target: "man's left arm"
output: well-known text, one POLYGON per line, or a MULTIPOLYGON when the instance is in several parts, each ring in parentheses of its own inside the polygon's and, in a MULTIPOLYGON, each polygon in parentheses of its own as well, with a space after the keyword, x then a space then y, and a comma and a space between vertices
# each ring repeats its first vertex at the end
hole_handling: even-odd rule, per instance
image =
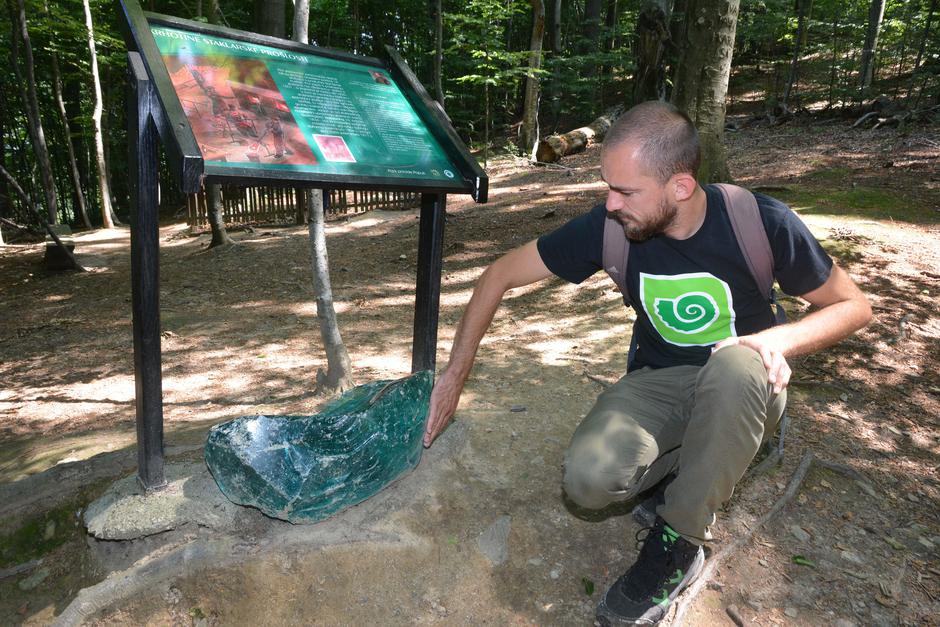
POLYGON ((715 346, 714 351, 730 345, 739 344, 750 347, 760 354, 768 373, 768 382, 774 386, 774 392, 779 392, 787 387, 791 373, 786 358, 813 352, 829 346, 850 335, 868 324, 873 314, 867 299, 848 274, 834 263, 830 275, 823 285, 801 296, 817 309, 796 322, 770 328, 755 334, 726 339, 715 346))

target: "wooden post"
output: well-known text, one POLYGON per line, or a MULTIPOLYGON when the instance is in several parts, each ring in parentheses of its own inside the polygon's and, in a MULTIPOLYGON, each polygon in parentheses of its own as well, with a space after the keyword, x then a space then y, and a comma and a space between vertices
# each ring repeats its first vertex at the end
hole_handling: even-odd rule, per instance
POLYGON ((159 299, 159 239, 157 193, 158 177, 157 132, 153 115, 160 115, 155 92, 138 53, 132 51, 128 56, 129 81, 128 106, 129 183, 130 199, 132 297, 138 461, 138 480, 147 492, 166 486, 164 467, 162 387, 159 299))
POLYGON ((419 248, 417 264, 416 294, 414 324, 412 372, 435 369, 442 263, 443 235, 445 218, 446 194, 422 193, 421 198, 421 209, 419 231, 419 248))

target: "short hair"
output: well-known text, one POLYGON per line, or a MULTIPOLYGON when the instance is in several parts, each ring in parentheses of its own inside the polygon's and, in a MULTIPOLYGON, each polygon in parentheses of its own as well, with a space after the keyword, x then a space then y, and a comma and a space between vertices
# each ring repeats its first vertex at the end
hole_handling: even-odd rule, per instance
POLYGON ((687 115, 671 104, 659 101, 648 101, 635 106, 617 118, 607 133, 603 145, 609 148, 625 143, 634 144, 640 161, 650 175, 664 183, 677 173, 688 173, 696 177, 701 161, 700 141, 695 126, 687 115))

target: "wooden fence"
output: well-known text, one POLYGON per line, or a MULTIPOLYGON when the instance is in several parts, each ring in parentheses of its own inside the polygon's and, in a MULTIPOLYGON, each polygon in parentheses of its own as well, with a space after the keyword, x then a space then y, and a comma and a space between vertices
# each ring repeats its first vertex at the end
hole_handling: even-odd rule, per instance
MULTIPOLYGON (((298 214, 303 215, 306 209, 306 190, 280 186, 254 187, 243 187, 222 185, 221 193, 225 224, 261 223, 268 224, 296 224, 298 214)), ((361 191, 334 189, 330 191, 328 216, 355 214, 377 209, 390 210, 406 210, 420 207, 420 194, 411 192, 361 191)), ((187 222, 193 229, 208 226, 208 210, 207 195, 204 190, 187 196, 187 222)))

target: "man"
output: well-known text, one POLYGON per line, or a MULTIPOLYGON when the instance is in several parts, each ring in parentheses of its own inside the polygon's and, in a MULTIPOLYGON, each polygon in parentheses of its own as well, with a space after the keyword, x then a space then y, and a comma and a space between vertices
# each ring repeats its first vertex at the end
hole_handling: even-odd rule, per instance
POLYGON ((697 132, 687 117, 669 104, 653 102, 636 106, 621 117, 607 135, 601 156, 601 175, 609 188, 606 202, 560 228, 501 257, 482 274, 457 330, 450 360, 434 387, 424 443, 428 447, 452 418, 480 342, 505 292, 555 275, 578 284, 602 267, 605 220, 617 220, 630 242, 626 279, 627 297, 637 311, 634 333, 639 348, 626 376, 605 391, 576 430, 565 457, 564 488, 569 498, 583 507, 600 508, 658 486, 656 518, 635 563, 609 589, 596 610, 600 624, 657 624, 676 595, 699 575, 704 561, 702 546, 716 510, 727 500, 763 441, 770 438, 782 413, 790 371, 786 359, 826 347, 866 325, 871 316, 870 305, 848 275, 833 263, 797 216, 778 200, 755 194, 773 257, 774 275, 783 291, 806 299, 816 309, 797 322, 778 326, 737 243, 720 191, 695 182, 700 156, 697 132))

